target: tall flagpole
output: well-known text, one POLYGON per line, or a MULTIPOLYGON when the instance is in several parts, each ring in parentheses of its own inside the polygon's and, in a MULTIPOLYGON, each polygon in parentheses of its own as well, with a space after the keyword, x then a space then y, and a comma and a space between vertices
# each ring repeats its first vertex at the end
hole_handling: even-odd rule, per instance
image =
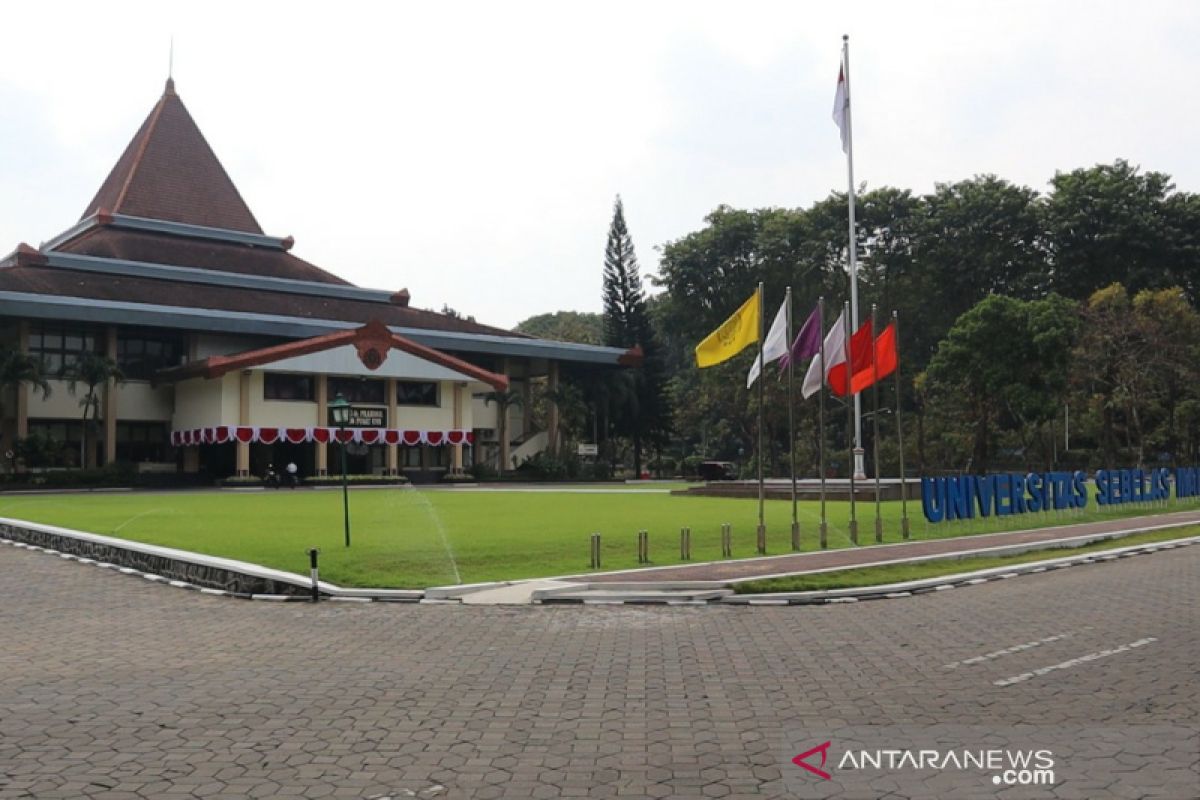
POLYGON ((758 362, 760 366, 760 376, 758 382, 758 400, 757 453, 759 514, 758 539, 760 552, 766 552, 764 543, 765 531, 764 501, 765 497, 764 482, 763 423, 764 391, 765 376, 761 375, 762 370, 765 332, 764 301, 764 286, 761 281, 758 285, 758 314, 759 318, 758 349, 758 362))
POLYGON ((896 343, 897 361, 895 372, 896 417, 899 457, 899 464, 901 484, 902 516, 901 525, 903 539, 910 539, 909 521, 907 515, 907 489, 905 469, 905 456, 903 440, 903 429, 901 415, 901 389, 899 355, 900 350, 899 339, 898 313, 894 310, 892 316, 892 321, 896 343))
MULTIPOLYGON (((791 527, 791 543, 793 551, 800 549, 797 501, 797 487, 795 449, 796 439, 794 425, 794 383, 793 378, 794 368, 792 355, 789 351, 788 357, 787 378, 787 396, 791 485, 792 520, 791 527)), ((793 325, 792 288, 787 286, 785 301, 786 305, 787 329, 786 338, 787 346, 791 348, 793 325)))
MULTIPOLYGON (((854 413, 851 401, 851 335, 849 327, 848 310, 848 304, 843 305, 844 352, 846 371, 847 436, 849 440, 854 420, 854 413)), ((849 531, 852 544, 858 545, 858 525, 856 515, 856 471, 852 462, 849 470, 850 502, 850 512, 849 531)), ((855 454, 854 441, 848 442, 851 457, 855 454)))
MULTIPOLYGON (((852 110, 850 87, 850 76, 848 42, 848 35, 843 35, 842 67, 845 86, 844 111, 846 130, 846 144, 848 179, 849 263, 851 288, 850 297, 850 318, 852 330, 857 330, 859 325, 858 297, 856 223, 855 206, 856 202, 853 161, 852 110)), ((861 397, 856 393, 853 398, 854 412, 854 420, 853 471, 856 478, 865 480, 864 461, 864 451, 862 445, 861 397)))
MULTIPOLYGON (((825 394, 823 385, 819 389, 819 414, 818 435, 819 457, 820 501, 819 541, 822 549, 827 548, 826 487, 825 441, 825 394)), ((818 332, 820 340, 819 356, 820 360, 821 379, 822 385, 826 379, 824 318, 824 297, 820 297, 818 303, 818 332)))
POLYGON ((879 466, 879 427, 878 366, 875 348, 877 309, 876 305, 872 303, 871 316, 871 327, 873 388, 873 463, 875 490, 875 539, 876 543, 882 543, 883 535, 880 495, 881 484, 879 466))

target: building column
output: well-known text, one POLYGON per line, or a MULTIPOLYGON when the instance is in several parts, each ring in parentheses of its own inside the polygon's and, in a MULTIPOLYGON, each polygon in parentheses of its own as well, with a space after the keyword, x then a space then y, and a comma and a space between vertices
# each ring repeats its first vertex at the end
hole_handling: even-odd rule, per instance
MULTIPOLYGON (((385 388, 388 410, 386 428, 398 428, 398 409, 396 380, 388 377, 385 381, 385 388)), ((398 444, 386 444, 386 475, 393 476, 399 474, 398 459, 398 444)))
POLYGON ((548 418, 548 442, 549 450, 552 455, 558 455, 558 448, 560 417, 560 411, 556 401, 557 393, 559 386, 559 363, 550 360, 548 370, 549 409, 548 418))
MULTIPOLYGON (((110 464, 116 461, 117 416, 119 411, 117 401, 116 380, 111 378, 105 383, 103 400, 104 410, 104 464, 110 464)), ((106 356, 115 362, 117 358, 117 326, 107 326, 106 331, 106 356)))
MULTIPOLYGON (((508 427, 509 409, 497 402, 497 433, 499 440, 499 472, 502 473, 511 468, 510 463, 510 437, 508 427)), ((510 361, 505 357, 501 362, 501 373, 508 376, 510 361)))
MULTIPOLYGON (((242 371, 239 375, 239 426, 246 426, 250 425, 250 371, 242 371)), ((239 440, 236 443, 236 469, 238 477, 248 477, 250 472, 250 444, 239 440)))
MULTIPOLYGON (((316 375, 317 425, 325 428, 328 424, 328 386, 327 375, 316 375)), ((316 442, 316 459, 315 464, 318 477, 328 477, 328 444, 323 442, 316 442)))
MULTIPOLYGON (((15 392, 16 396, 16 410, 15 439, 25 439, 28 435, 29 386, 23 382, 16 386, 15 392)), ((29 350, 29 321, 21 320, 18 324, 18 351, 27 354, 29 350)))
MULTIPOLYGON (((462 430, 464 416, 463 409, 464 384, 456 382, 453 386, 453 429, 462 430)), ((452 456, 451 475, 463 475, 463 445, 461 443, 452 445, 452 456)))

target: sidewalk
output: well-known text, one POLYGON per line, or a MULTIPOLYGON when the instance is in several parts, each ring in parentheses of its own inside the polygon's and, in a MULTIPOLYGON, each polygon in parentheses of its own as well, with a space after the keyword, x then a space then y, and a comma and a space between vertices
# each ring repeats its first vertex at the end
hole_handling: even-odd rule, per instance
POLYGON ((1096 534, 1154 530, 1200 523, 1200 510, 1132 517, 1030 530, 970 535, 951 538, 849 548, 668 567, 573 575, 556 580, 576 580, 592 584, 607 583, 730 581, 834 569, 865 567, 898 560, 969 552, 987 548, 1027 544, 1037 545, 1096 534))

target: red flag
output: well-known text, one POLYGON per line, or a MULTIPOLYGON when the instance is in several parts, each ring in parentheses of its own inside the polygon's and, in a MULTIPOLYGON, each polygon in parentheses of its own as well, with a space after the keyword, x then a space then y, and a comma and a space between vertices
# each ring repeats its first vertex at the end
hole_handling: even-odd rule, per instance
POLYGON ((898 362, 898 354, 896 344, 895 323, 891 323, 876 339, 874 349, 875 358, 874 365, 869 365, 864 371, 856 371, 851 380, 852 393, 858 393, 874 384, 877 380, 881 380, 894 372, 898 362))
POLYGON ((845 396, 847 392, 847 374, 857 376, 865 370, 869 374, 872 369, 872 345, 873 333, 871 321, 867 320, 851 337, 850 348, 850 365, 851 369, 847 372, 847 364, 844 362, 833 365, 828 374, 828 381, 831 391, 837 396, 845 396))

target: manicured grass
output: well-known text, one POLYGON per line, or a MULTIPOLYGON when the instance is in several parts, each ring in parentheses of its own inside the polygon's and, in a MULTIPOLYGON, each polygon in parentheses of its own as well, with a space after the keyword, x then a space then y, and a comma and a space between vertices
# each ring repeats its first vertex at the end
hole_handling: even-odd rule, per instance
MULTIPOLYGON (((217 491, 166 493, 102 493, 0 496, 0 515, 243 560, 307 574, 307 547, 320 547, 322 577, 346 586, 407 587, 587 573, 589 533, 603 534, 603 570, 636 567, 636 533, 641 529, 649 530, 652 565, 679 564, 679 528, 692 528, 693 562, 720 559, 720 524, 732 523, 734 556, 754 556, 757 500, 670 496, 662 486, 637 486, 614 494, 614 485, 558 487, 525 491, 515 486, 492 490, 395 488, 350 490, 352 548, 343 547, 342 501, 339 490, 217 491)), ((1093 503, 1086 511, 1036 514, 926 526, 916 502, 908 503, 913 539, 938 538, 1087 521, 1194 507, 1188 504, 1130 506, 1100 514, 1093 503)), ((788 501, 768 501, 766 508, 769 554, 788 553, 791 507, 788 501)), ((848 503, 829 503, 829 547, 851 546, 847 533, 848 503)), ((802 502, 799 509, 803 550, 815 550, 819 503, 802 502)), ((900 502, 882 503, 886 543, 899 541, 900 502)), ((873 543, 873 503, 858 503, 861 545, 873 543)))
POLYGON ((1061 547, 1005 556, 950 559, 918 564, 902 564, 838 571, 739 583, 733 587, 737 594, 747 594, 813 591, 886 585, 1007 566, 1050 560, 1078 554, 1084 554, 1193 536, 1200 533, 1200 525, 1167 530, 1147 532, 1117 539, 1101 541, 1075 548, 1061 547))

